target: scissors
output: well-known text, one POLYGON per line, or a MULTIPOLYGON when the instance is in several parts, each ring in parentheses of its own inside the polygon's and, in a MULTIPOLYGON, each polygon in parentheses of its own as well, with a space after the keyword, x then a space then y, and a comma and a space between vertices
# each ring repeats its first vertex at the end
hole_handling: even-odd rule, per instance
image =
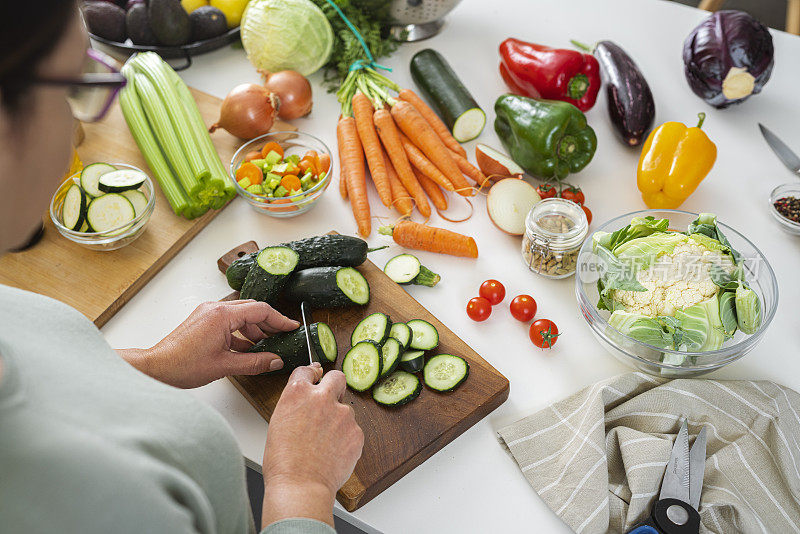
POLYGON ((649 518, 629 531, 628 534, 699 534, 700 518, 698 510, 703 483, 707 439, 705 426, 702 427, 693 445, 689 449, 687 420, 684 420, 675 441, 662 483, 658 501, 654 504, 649 518))

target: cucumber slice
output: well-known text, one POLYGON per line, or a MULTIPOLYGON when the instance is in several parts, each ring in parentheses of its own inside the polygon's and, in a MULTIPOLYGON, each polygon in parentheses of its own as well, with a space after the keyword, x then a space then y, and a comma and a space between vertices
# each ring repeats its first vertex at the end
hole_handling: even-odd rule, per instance
POLYGON ((384 343, 381 348, 382 364, 382 371, 380 377, 382 378, 393 372, 396 368, 400 361, 400 356, 402 352, 402 345, 397 339, 390 337, 384 343))
POLYGON ((148 204, 148 200, 146 196, 141 191, 137 190, 128 190, 120 193, 127 198, 131 202, 134 207, 135 213, 138 218, 146 209, 148 204))
POLYGON ((99 190, 105 193, 120 193, 124 191, 135 190, 142 186, 146 179, 146 175, 140 171, 129 169, 121 169, 102 174, 99 178, 97 186, 99 190))
POLYGON ((416 350, 430 350, 434 349, 438 346, 439 342, 438 332, 435 327, 426 321, 418 319, 414 319, 405 323, 410 327, 412 334, 411 340, 409 347, 416 350))
POLYGON ((401 355, 399 364, 402 369, 408 372, 415 373, 421 371, 424 365, 424 351, 418 350, 413 350, 411 351, 406 351, 401 355))
POLYGON ((394 407, 403 405, 415 399, 420 393, 422 388, 422 384, 416 376, 410 373, 402 371, 396 371, 382 380, 373 390, 373 399, 381 405, 394 407))
POLYGON ((351 336, 351 347, 362 341, 372 341, 379 345, 390 336, 391 322, 388 316, 380 312, 376 312, 368 316, 357 324, 351 336))
POLYGON ((403 350, 407 349, 411 341, 411 330, 409 326, 405 323, 394 323, 391 328, 389 333, 390 337, 394 338, 399 341, 401 345, 403 350))
POLYGON ((382 368, 382 359, 378 345, 370 341, 362 341, 351 348, 344 357, 342 365, 342 370, 345 375, 347 385, 352 389, 359 392, 365 391, 374 385, 379 378, 382 368))
POLYGON ((411 254, 401 254, 389 259, 384 268, 384 273, 395 282, 399 284, 410 284, 420 273, 421 264, 418 258, 411 254))
POLYGON ((80 185, 84 192, 93 197, 98 197, 104 194, 98 187, 99 180, 101 176, 107 173, 118 170, 113 166, 106 163, 94 163, 85 167, 81 173, 80 178, 80 185))
POLYGON ((84 233, 93 232, 92 228, 91 228, 86 220, 85 219, 81 227, 78 231, 82 233, 84 233))
POLYGON ((85 193, 77 184, 73 184, 68 189, 65 195, 62 208, 62 221, 64 225, 71 230, 78 230, 84 225, 88 203, 88 199, 85 193))
POLYGON ((312 337, 317 355, 332 363, 336 361, 338 354, 338 348, 336 340, 332 330, 326 323, 318 322, 316 328, 316 338, 312 337))
POLYGON ((485 114, 441 54, 431 49, 426 49, 419 52, 412 57, 410 64, 410 69, 413 80, 419 87, 433 108, 452 132, 455 139, 460 142, 466 142, 478 136, 484 128, 486 120, 485 114))
POLYGON ((88 207, 86 217, 89 224, 96 232, 106 232, 120 228, 134 220, 136 216, 133 204, 125 197, 119 194, 112 193, 100 196, 92 200, 88 207))
POLYGON ((424 367, 423 376, 424 381, 427 386, 437 391, 444 392, 451 391, 465 381, 469 373, 469 365, 463 358, 447 354, 440 354, 429 359, 424 367))
POLYGON ((369 286, 362 274, 352 267, 339 270, 336 274, 336 283, 340 290, 353 302, 362 305, 369 303, 369 286))

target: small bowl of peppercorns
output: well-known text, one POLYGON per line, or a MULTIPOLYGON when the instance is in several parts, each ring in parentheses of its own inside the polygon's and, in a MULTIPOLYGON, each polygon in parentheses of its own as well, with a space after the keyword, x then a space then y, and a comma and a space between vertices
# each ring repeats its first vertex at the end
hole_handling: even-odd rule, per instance
POLYGON ((769 200, 770 204, 770 211, 775 219, 780 225, 782 229, 791 234, 800 235, 800 181, 792 183, 784 184, 777 187, 771 192, 769 200))

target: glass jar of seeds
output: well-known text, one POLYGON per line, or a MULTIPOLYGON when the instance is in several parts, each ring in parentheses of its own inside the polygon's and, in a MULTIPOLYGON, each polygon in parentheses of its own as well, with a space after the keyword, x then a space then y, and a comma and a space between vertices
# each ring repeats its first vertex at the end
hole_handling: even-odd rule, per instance
POLYGON ((522 254, 524 262, 533 272, 546 277, 556 279, 563 278, 573 275, 576 269, 578 252, 587 235, 588 225, 586 215, 579 205, 571 201, 560 198, 549 198, 541 201, 534 206, 526 217, 526 229, 522 243, 522 254))

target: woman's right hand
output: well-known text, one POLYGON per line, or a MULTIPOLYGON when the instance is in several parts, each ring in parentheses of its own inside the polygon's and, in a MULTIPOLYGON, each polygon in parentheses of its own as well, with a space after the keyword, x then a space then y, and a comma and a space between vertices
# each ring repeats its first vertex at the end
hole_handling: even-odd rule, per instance
POLYGON ((352 408, 340 402, 346 387, 345 377, 340 371, 332 370, 325 374, 319 364, 294 369, 277 404, 269 425, 263 464, 265 491, 262 518, 263 527, 285 518, 305 517, 325 522, 333 526, 332 510, 336 492, 348 479, 361 455, 364 439, 363 433, 355 420, 352 408))

